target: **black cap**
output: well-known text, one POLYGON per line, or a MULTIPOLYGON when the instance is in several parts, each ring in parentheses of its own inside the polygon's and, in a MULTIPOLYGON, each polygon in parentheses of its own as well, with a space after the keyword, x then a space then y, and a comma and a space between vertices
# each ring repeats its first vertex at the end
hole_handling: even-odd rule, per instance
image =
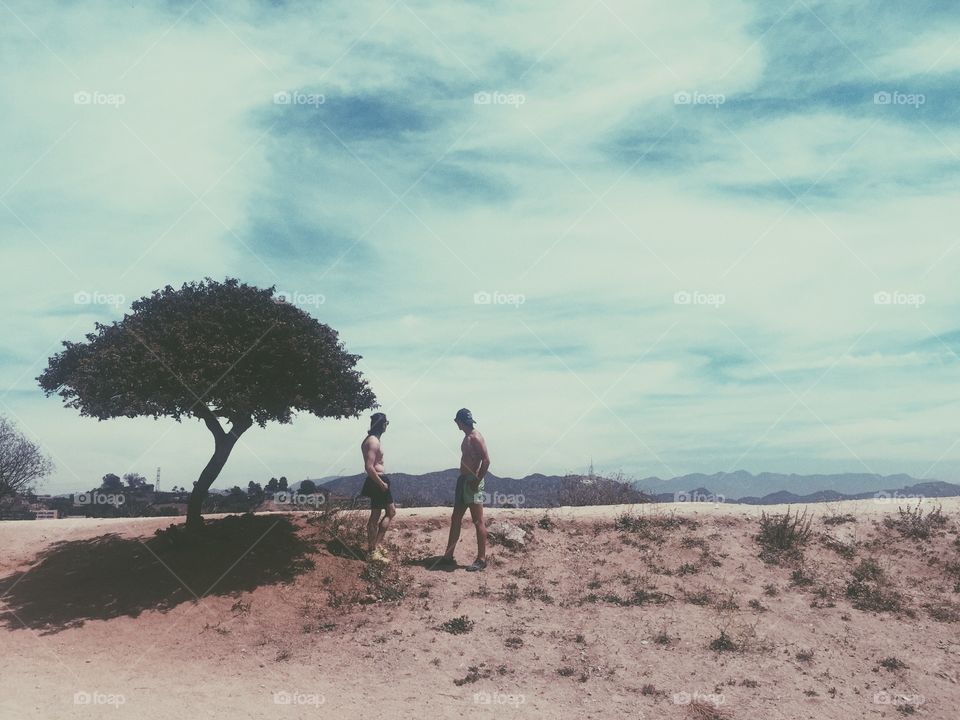
POLYGON ((468 424, 475 424, 475 421, 470 410, 466 408, 462 408, 456 412, 455 420, 468 424))

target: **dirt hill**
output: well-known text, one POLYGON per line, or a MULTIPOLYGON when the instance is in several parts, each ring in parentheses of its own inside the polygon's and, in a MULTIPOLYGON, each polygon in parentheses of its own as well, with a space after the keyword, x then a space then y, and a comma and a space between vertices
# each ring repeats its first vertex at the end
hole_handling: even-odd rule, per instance
MULTIPOLYGON (((362 514, 313 514, 210 517, 200 547, 168 518, 0 522, 0 630, 1 716, 13 718, 168 718, 184 714, 216 718, 385 717, 402 718, 482 716, 586 718, 894 718, 909 714, 946 720, 960 707, 960 500, 946 499, 901 515, 895 503, 850 502, 791 508, 712 505, 701 503, 490 511, 489 518, 524 530, 523 546, 492 545, 490 566, 483 574, 441 569, 435 562, 445 543, 447 509, 400 510, 390 537, 394 562, 382 571, 361 561, 362 514)), ((467 521, 456 557, 463 564, 473 560, 474 535, 467 521)))

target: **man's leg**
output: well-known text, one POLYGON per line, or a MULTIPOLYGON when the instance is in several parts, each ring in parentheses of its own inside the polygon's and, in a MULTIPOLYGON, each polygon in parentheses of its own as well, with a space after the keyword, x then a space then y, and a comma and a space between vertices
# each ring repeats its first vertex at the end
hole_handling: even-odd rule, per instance
POLYGON ((385 509, 383 518, 379 521, 379 530, 376 536, 376 546, 380 546, 382 544, 385 535, 391 524, 392 520, 396 514, 395 505, 392 503, 385 509))
POLYGON ((483 517, 483 505, 479 503, 469 505, 472 520, 475 526, 477 538, 477 560, 485 562, 485 558, 487 538, 487 531, 483 517))
POLYGON ((377 546, 378 526, 381 510, 377 508, 372 508, 370 514, 367 525, 368 552, 373 552, 377 546))
POLYGON ((451 525, 448 538, 448 545, 444 557, 448 559, 453 559, 455 548, 459 538, 461 529, 462 519, 468 507, 461 505, 455 505, 451 517, 451 525))

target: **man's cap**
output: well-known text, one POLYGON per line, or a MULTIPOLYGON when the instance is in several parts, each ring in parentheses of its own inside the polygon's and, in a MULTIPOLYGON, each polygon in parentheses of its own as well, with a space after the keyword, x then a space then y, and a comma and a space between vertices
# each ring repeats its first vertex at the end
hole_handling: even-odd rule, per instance
POLYGON ((462 408, 456 412, 455 420, 470 424, 475 424, 475 421, 470 410, 466 408, 462 408))

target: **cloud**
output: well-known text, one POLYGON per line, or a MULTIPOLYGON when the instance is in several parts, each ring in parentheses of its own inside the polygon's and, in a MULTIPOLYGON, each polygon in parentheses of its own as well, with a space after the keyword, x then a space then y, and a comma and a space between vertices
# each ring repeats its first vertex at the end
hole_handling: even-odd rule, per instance
MULTIPOLYGON (((76 339, 123 311, 97 297, 136 298, 168 283, 231 275, 316 299, 303 308, 333 326, 361 362, 391 419, 388 468, 418 472, 456 464, 458 441, 450 410, 470 405, 489 440, 497 474, 582 470, 593 458, 599 468, 641 475, 734 469, 923 471, 933 465, 947 479, 960 469, 944 420, 954 367, 956 238, 952 234, 958 155, 954 9, 877 3, 692 3, 683 14, 653 2, 455 4, 169 3, 163 7, 9 4, 19 18, 0 29, 17 69, 0 72, 0 93, 17 100, 18 112, 0 117, 0 133, 15 139, 0 174, 0 215, 6 267, 4 336, 14 339, 0 364, 0 410, 18 418, 59 460, 50 490, 84 487, 105 473, 164 467, 165 484, 190 485, 210 451, 200 423, 90 422, 41 397, 32 380, 62 339, 76 339), (923 295, 924 303, 877 302, 877 292, 892 298, 923 295)), ((334 423, 300 416, 292 426, 250 431, 218 486, 284 475, 294 478, 355 471, 365 418, 334 423)))

